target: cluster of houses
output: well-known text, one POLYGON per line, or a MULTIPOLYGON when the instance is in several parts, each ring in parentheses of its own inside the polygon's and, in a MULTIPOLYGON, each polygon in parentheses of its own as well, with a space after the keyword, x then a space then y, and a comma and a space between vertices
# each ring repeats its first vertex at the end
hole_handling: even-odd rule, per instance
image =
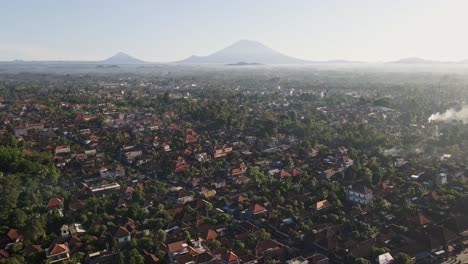
MULTIPOLYGON (((58 195, 44 202, 44 210, 49 215, 65 216, 93 210, 85 201, 94 197, 116 197, 115 208, 129 208, 135 199, 133 193, 142 192, 144 198, 140 205, 148 212, 156 210, 156 204, 161 204, 164 212, 172 221, 161 229, 167 238, 156 249, 139 251, 147 263, 265 263, 269 260, 280 260, 284 263, 349 263, 359 258, 371 258, 374 263, 390 263, 397 254, 402 252, 410 255, 416 261, 438 262, 459 251, 468 241, 468 218, 463 204, 446 205, 446 194, 429 191, 411 202, 428 209, 438 218, 432 219, 421 212, 397 218, 390 209, 378 208, 376 200, 384 199, 397 206, 402 188, 406 183, 384 182, 375 187, 358 182, 343 187, 346 216, 357 225, 367 224, 379 227, 375 235, 368 235, 366 239, 352 238, 344 223, 316 221, 320 216, 331 214, 338 203, 325 197, 319 197, 304 188, 283 198, 310 202, 310 206, 303 208, 298 220, 292 216, 282 219, 275 219, 270 201, 261 201, 254 197, 261 195, 259 186, 249 184, 252 180, 248 169, 254 166, 279 183, 296 182, 306 173, 312 173, 317 181, 333 182, 338 173, 344 173, 355 164, 346 146, 337 146, 327 153, 318 148, 303 148, 297 136, 278 133, 272 137, 263 138, 246 132, 227 135, 222 131, 205 131, 199 123, 182 120, 175 112, 153 113, 142 109, 118 110, 108 99, 108 91, 95 95, 103 100, 102 104, 92 105, 58 102, 55 107, 75 113, 73 117, 62 115, 39 100, 11 101, 9 114, 2 114, 3 133, 13 133, 17 139, 32 143, 23 150, 49 152, 62 177, 70 177, 69 186, 78 186, 68 202, 58 195), (218 166, 215 175, 204 175, 202 168, 207 164, 218 166), (149 187, 155 181, 162 182, 168 191, 159 193, 149 187), (372 248, 388 248, 387 253, 372 257, 372 248), (300 230, 301 222, 311 223, 307 232, 300 230)), ((120 252, 128 252, 132 240, 140 240, 150 228, 149 221, 116 216, 116 223, 101 223, 107 227, 96 240, 112 240, 115 245, 104 245, 97 251, 87 252, 83 237, 92 226, 85 226, 81 223, 65 223, 55 232, 60 235, 46 247, 38 245, 25 245, 25 253, 43 252, 49 263, 57 263, 70 258, 79 252, 86 252, 85 263, 116 263, 120 252)), ((12 228, 0 239, 0 258, 6 258, 12 245, 22 243, 21 230, 12 228)), ((433 176, 437 185, 446 185, 449 172, 441 172, 433 176)), ((424 176, 410 175, 406 182, 427 181, 424 176)), ((395 162, 405 166, 400 156, 395 162)), ((121 100, 124 96, 117 93, 116 100, 121 100)), ((376 113, 382 113, 381 109, 371 109, 376 113)), ((120 87, 109 82, 108 87, 120 87)))

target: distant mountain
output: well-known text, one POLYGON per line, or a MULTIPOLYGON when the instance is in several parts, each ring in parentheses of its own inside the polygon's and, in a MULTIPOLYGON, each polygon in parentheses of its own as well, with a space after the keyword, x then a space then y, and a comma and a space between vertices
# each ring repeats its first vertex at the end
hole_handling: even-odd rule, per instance
POLYGON ((102 61, 99 61, 99 63, 106 64, 138 64, 145 63, 145 62, 129 55, 125 53, 121 52, 118 53, 111 57, 102 61))
POLYGON ((258 63, 253 63, 241 62, 237 62, 239 63, 229 64, 225 64, 228 66, 255 66, 262 65, 264 64, 258 63))
POLYGON ((412 57, 408 58, 404 58, 396 61, 390 62, 392 63, 409 64, 427 64, 440 63, 440 62, 428 60, 421 58, 415 57, 412 57))
POLYGON ((235 64, 239 62, 253 62, 263 64, 305 64, 310 62, 305 60, 299 59, 285 55, 270 48, 258 42, 249 40, 241 40, 219 51, 207 56, 192 56, 184 60, 178 62, 176 63, 199 64, 235 64))

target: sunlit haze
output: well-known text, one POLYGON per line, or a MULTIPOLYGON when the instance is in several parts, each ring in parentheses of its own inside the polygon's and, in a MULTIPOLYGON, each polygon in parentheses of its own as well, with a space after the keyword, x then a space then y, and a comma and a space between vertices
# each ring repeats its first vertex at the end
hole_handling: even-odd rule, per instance
POLYGON ((0 13, 0 60, 100 60, 122 51, 142 60, 154 62, 167 62, 181 60, 193 55, 207 55, 223 48, 241 39, 255 40, 287 55, 308 60, 327 60, 340 59, 366 61, 389 61, 407 57, 420 57, 432 60, 468 60, 468 37, 466 33, 468 22, 468 1, 430 1, 426 0, 410 1, 309 1, 213 1, 97 1, 93 0, 67 1, 16 1, 1 0, 0 13))

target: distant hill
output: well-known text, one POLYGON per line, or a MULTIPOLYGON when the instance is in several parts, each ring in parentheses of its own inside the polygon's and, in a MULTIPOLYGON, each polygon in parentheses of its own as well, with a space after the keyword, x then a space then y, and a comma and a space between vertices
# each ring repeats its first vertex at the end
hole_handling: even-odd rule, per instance
POLYGON ((98 61, 98 63, 107 64, 138 64, 145 63, 145 62, 129 55, 125 53, 121 52, 119 52, 111 57, 102 61, 98 61))
POLYGON ((237 62, 239 63, 229 64, 225 64, 228 66, 253 66, 264 65, 260 63, 255 63, 241 62, 237 62))
POLYGON ((428 64, 439 63, 436 61, 426 60, 426 59, 415 57, 412 57, 408 58, 404 58, 396 61, 390 62, 392 63, 409 64, 428 64))
POLYGON ((20 64, 20 65, 24 64, 28 65, 32 64, 45 65, 49 64, 66 65, 96 65, 94 64, 103 65, 116 65, 143 64, 148 62, 140 60, 125 53, 120 52, 104 60, 96 61, 63 61, 65 60, 57 61, 31 61, 19 60, 19 59, 11 61, 0 61, 0 64, 20 64))
POLYGON ((441 61, 427 60, 422 58, 416 57, 412 57, 408 58, 405 58, 395 61, 389 63, 408 64, 467 64, 468 62, 468 58, 467 60, 455 61, 441 61))
POLYGON ((199 64, 235 64, 239 62, 253 62, 261 64, 305 64, 311 62, 304 60, 288 56, 274 50, 258 42, 249 40, 241 40, 219 51, 207 56, 192 56, 184 60, 178 62, 176 63, 199 64))

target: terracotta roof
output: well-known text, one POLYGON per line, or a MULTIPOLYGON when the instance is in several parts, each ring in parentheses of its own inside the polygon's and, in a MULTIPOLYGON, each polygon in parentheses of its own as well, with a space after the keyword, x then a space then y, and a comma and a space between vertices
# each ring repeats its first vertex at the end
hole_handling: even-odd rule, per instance
POLYGON ((249 208, 250 211, 255 214, 258 213, 265 211, 266 211, 266 208, 263 206, 257 203, 256 204, 252 204, 249 208))
POLYGON ((327 207, 331 205, 327 200, 324 200, 317 202, 312 205, 312 208, 317 210, 318 209, 326 208, 327 207))
POLYGON ((29 245, 25 247, 24 251, 26 255, 28 255, 34 253, 39 252, 43 250, 41 246, 42 245, 29 245))
POLYGON ((191 143, 196 141, 197 139, 197 138, 189 134, 187 135, 186 136, 186 143, 191 143))
POLYGON ((63 205, 63 201, 62 203, 61 199, 57 198, 52 198, 48 203, 47 208, 53 208, 58 207, 63 205))
POLYGON ((218 236, 217 232, 211 229, 209 229, 206 234, 204 238, 206 240, 213 239, 217 237, 218 237, 218 236))
POLYGON ((194 247, 188 246, 187 247, 189 254, 194 255, 196 255, 200 253, 193 248, 194 247))
POLYGON ((20 236, 19 231, 16 229, 10 229, 7 233, 8 239, 9 237, 12 241, 16 241, 20 236))
POLYGON ((173 252, 182 251, 184 248, 183 244, 185 244, 185 242, 186 241, 183 240, 179 241, 168 244, 168 248, 169 252, 173 252))
POLYGON ((131 187, 127 187, 124 192, 126 194, 133 193, 134 189, 131 187))
POLYGON ((277 175, 275 176, 282 177, 290 177, 291 175, 290 173, 285 170, 281 170, 275 174, 277 175))
POLYGON ((246 200, 247 198, 242 195, 238 195, 236 200, 238 201, 236 202, 242 202, 246 200))
POLYGON ((50 255, 54 255, 62 253, 68 251, 68 248, 66 244, 55 244, 55 246, 53 248, 49 253, 50 255))
POLYGON ((241 170, 237 168, 233 169, 232 169, 231 173, 232 175, 236 175, 241 173, 241 170))
POLYGON ((292 169, 290 172, 291 175, 293 176, 297 176, 301 174, 302 172, 301 171, 296 169, 292 169))
POLYGON ((234 253, 234 252, 230 251, 228 252, 224 255, 223 256, 222 258, 228 262, 233 262, 239 260, 238 256, 234 253))
POLYGON ((114 238, 119 238, 124 237, 129 235, 131 233, 124 227, 120 226, 116 232, 114 236, 114 238))

